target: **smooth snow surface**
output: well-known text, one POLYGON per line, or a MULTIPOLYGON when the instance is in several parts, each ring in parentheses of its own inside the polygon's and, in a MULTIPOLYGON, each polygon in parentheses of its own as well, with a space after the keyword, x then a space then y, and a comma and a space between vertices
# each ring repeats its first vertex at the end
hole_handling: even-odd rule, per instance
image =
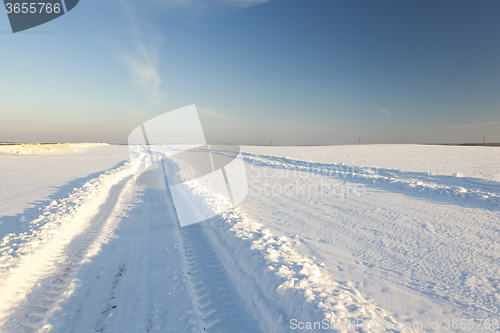
MULTIPOLYGON (((138 159, 128 162, 128 146, 92 146, 83 153, 68 152, 55 155, 0 155, 0 332, 293 332, 317 323, 341 323, 345 326, 312 331, 349 332, 404 332, 417 331, 440 332, 497 331, 500 318, 500 148, 399 145, 371 146, 305 147, 241 147, 249 184, 249 195, 237 208, 226 210, 230 202, 194 180, 184 187, 182 195, 191 202, 201 202, 219 215, 207 221, 181 228, 169 189, 145 189, 136 185, 134 175, 150 164, 149 159, 170 156, 175 148, 155 147, 151 156, 144 146, 131 152, 138 159), (460 330, 460 318, 469 328, 460 330), (438 324, 438 329, 428 328, 429 322, 438 324), (367 328, 368 323, 385 327, 367 328)), ((167 173, 176 173, 182 165, 173 157, 164 161, 167 173)))

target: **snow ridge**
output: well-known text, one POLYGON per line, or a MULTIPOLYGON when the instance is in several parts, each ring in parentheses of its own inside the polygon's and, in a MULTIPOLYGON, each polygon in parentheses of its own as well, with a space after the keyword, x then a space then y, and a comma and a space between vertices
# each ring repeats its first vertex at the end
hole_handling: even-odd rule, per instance
MULTIPOLYGON (((362 183, 385 185, 398 188, 409 189, 419 192, 425 192, 432 195, 455 197, 461 200, 465 200, 483 202, 494 207, 500 207, 500 183, 495 181, 465 177, 462 176, 458 173, 453 176, 438 176, 427 174, 423 175, 418 173, 407 173, 397 170, 389 170, 372 167, 356 166, 350 166, 342 164, 331 164, 300 160, 296 160, 285 157, 270 155, 258 155, 242 152, 243 158, 246 162, 260 166, 282 169, 290 169, 299 172, 309 172, 321 176, 340 179, 347 179, 362 183), (457 186, 458 181, 463 186, 457 186)), ((219 154, 225 154, 221 151, 218 151, 219 154)))
MULTIPOLYGON (((245 301, 246 307, 260 324, 263 331, 282 332, 289 332, 291 320, 326 323, 331 326, 351 323, 350 329, 360 332, 369 331, 371 325, 384 325, 387 332, 400 332, 397 322, 385 311, 365 299, 349 281, 338 281, 328 273, 323 264, 300 254, 295 250, 294 245, 298 240, 275 236, 260 224, 249 220, 239 209, 235 208, 221 213, 221 217, 212 219, 207 222, 207 227, 203 229, 211 241, 225 269, 232 278, 238 292, 245 301), (359 323, 353 327, 353 323, 359 323)), ((198 198, 203 197, 215 212, 228 205, 222 196, 215 195, 208 189, 192 180, 190 193, 185 193, 186 198, 198 198)), ((170 157, 181 169, 180 175, 186 177, 189 171, 175 157, 170 157)))
MULTIPOLYGON (((102 213, 102 205, 110 199, 112 201, 120 197, 110 198, 115 192, 111 190, 116 184, 123 184, 131 175, 131 164, 127 162, 119 167, 105 172, 99 176, 86 182, 81 188, 76 189, 66 198, 54 201, 44 209, 40 216, 32 221, 21 221, 24 225, 19 234, 10 233, 0 240, 0 284, 2 288, 0 292, 0 325, 37 285, 37 281, 51 276, 58 271, 67 260, 68 247, 74 238, 82 234, 90 227, 93 218, 102 213)), ((88 251, 93 239, 100 237, 100 232, 96 230, 88 234, 92 239, 88 241, 85 247, 88 251)), ((68 277, 73 276, 75 267, 66 267, 61 274, 68 277)), ((65 285, 58 288, 57 292, 64 292, 65 285)), ((82 253, 83 257, 88 253, 82 253)), ((41 320, 44 316, 39 316, 41 320)))
MULTIPOLYGON (((412 172, 405 172, 395 169, 383 169, 374 167, 347 165, 343 163, 334 164, 292 159, 287 157, 272 155, 259 155, 245 152, 241 152, 244 161, 254 165, 279 169, 290 170, 294 172, 310 173, 318 176, 355 181, 359 183, 384 185, 402 189, 409 189, 418 192, 425 192, 432 195, 453 197, 463 200, 482 202, 493 207, 500 207, 500 182, 484 179, 464 177, 458 172, 451 176, 435 175, 412 172)), ((223 150, 211 150, 212 153, 230 156, 233 155, 223 150)), ((170 147, 171 151, 179 148, 170 147)))

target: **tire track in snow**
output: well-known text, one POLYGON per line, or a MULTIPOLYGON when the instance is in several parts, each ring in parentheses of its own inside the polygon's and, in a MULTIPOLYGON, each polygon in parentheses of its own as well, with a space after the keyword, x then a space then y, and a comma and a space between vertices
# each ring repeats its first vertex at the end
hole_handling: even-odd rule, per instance
POLYGON ((259 332, 259 325, 245 309, 239 297, 233 284, 230 280, 214 250, 202 230, 203 226, 196 225, 189 227, 184 227, 179 232, 182 248, 185 260, 185 274, 187 274, 193 299, 201 328, 208 332, 236 332, 247 333, 259 332))
MULTIPOLYGON (((75 284, 74 280, 79 266, 84 262, 91 247, 102 234, 103 229, 107 222, 120 198, 120 194, 127 183, 131 181, 130 165, 126 164, 84 184, 78 193, 85 202, 75 210, 58 217, 62 222, 42 226, 42 234, 34 233, 32 238, 36 237, 41 240, 42 246, 31 248, 26 254, 21 253, 17 261, 11 260, 12 264, 0 281, 2 288, 0 292, 2 299, 0 306, 0 325, 3 321, 2 330, 21 332, 32 332, 40 330, 47 323, 47 319, 56 308, 60 301, 71 294, 75 284)), ((66 202, 61 202, 61 211, 65 212, 66 202)), ((34 241, 23 235, 27 239, 27 246, 34 241)))
MULTIPOLYGON (((349 180, 370 185, 386 185, 392 187, 412 190, 416 192, 425 192, 432 195, 454 197, 460 200, 467 200, 473 202, 485 203, 492 207, 500 207, 500 183, 495 181, 465 177, 458 174, 454 176, 434 175, 419 172, 411 172, 373 167, 355 166, 341 164, 334 164, 292 159, 287 157, 271 155, 263 155, 241 152, 243 158, 247 163, 259 166, 287 170, 291 172, 310 173, 314 175, 343 180, 349 180)), ((225 151, 212 150, 212 153, 227 155, 225 151)))
MULTIPOLYGON (((243 302, 229 276, 222 265, 212 245, 202 230, 202 225, 195 225, 181 228, 168 184, 163 192, 167 210, 167 218, 175 223, 173 230, 177 237, 182 260, 185 280, 192 299, 194 309, 198 322, 198 331, 217 332, 235 332, 248 333, 260 332, 259 325, 250 313, 246 310, 243 302)), ((151 151, 156 160, 160 160, 166 153, 161 151, 151 151)), ((169 172, 173 172, 169 163, 162 165, 169 172)))
POLYGON ((127 245, 127 249, 121 249, 127 252, 127 258, 120 267, 126 267, 126 269, 120 269, 119 275, 120 280, 117 275, 112 285, 108 303, 103 305, 103 310, 94 327, 95 332, 125 332, 133 328, 136 331, 148 332, 151 330, 149 318, 150 305, 152 294, 150 283, 151 265, 155 258, 150 249, 151 241, 147 228, 148 224, 156 217, 155 210, 163 211, 155 205, 156 201, 152 203, 144 192, 137 193, 136 200, 142 203, 138 211, 141 215, 133 222, 134 236, 127 245), (119 320, 111 317, 118 316, 119 320))
POLYGON ((184 274, 187 278, 188 285, 197 317, 200 331, 215 332, 224 332, 254 333, 261 332, 259 325, 247 310, 234 285, 224 268, 212 245, 203 230, 205 224, 197 224, 181 228, 176 213, 175 207, 167 185, 166 200, 170 217, 177 225, 174 229, 179 240, 181 256, 184 262, 184 274))
POLYGON ((101 252, 91 258, 89 263, 83 266, 78 274, 80 282, 73 295, 61 304, 61 310, 56 312, 49 320, 56 332, 198 332, 191 300, 185 282, 186 276, 179 272, 183 262, 178 251, 177 239, 172 230, 175 225, 169 218, 164 193, 157 190, 140 189, 136 187, 134 191, 127 191, 123 206, 117 219, 119 224, 113 230, 113 240, 103 246, 101 252))
MULTIPOLYGON (((389 332, 399 332, 401 328, 388 313, 365 299, 349 281, 337 281, 311 259, 301 255, 293 248, 292 242, 286 237, 277 237, 260 224, 249 221, 239 209, 225 211, 220 218, 210 219, 204 226, 205 232, 224 267, 226 268, 246 304, 265 330, 275 332, 286 332, 292 327, 286 322, 293 318, 324 323, 325 319, 328 324, 335 325, 361 320, 366 325, 385 323, 389 332)), ((215 211, 220 207, 228 206, 220 201, 227 200, 193 181, 192 186, 185 194, 186 198, 195 197, 205 197, 215 211)), ((359 326, 352 329, 365 332, 366 327, 359 326)), ((178 163, 182 168, 182 163, 174 159, 174 163, 178 163)))
POLYGON ((119 259, 113 264, 126 263, 126 269, 106 296, 107 301, 101 305, 103 310, 92 326, 93 331, 114 332, 139 331, 143 332, 160 331, 175 331, 171 327, 179 324, 171 322, 176 319, 184 322, 182 332, 260 332, 259 326, 250 313, 246 312, 244 305, 227 273, 222 266, 212 246, 199 226, 181 229, 169 191, 143 189, 136 192, 136 198, 141 204, 131 213, 134 221, 129 221, 127 234, 133 234, 132 238, 128 238, 126 250, 121 244, 119 259), (177 251, 178 261, 172 258, 175 266, 158 266, 158 255, 165 256, 169 251, 177 251), (179 303, 179 308, 185 309, 183 313, 178 313, 179 318, 174 318, 167 312, 172 310, 168 302, 179 303), (161 278, 157 275, 174 275, 173 279, 161 283, 161 278), (162 236, 167 232, 176 240, 172 250, 172 240, 167 237, 162 241, 162 236), (186 309, 180 303, 186 303, 190 306, 186 309), (165 252, 165 244, 169 246, 165 252), (159 227, 158 232, 152 232, 159 227), (177 295, 171 297, 171 292, 177 295))

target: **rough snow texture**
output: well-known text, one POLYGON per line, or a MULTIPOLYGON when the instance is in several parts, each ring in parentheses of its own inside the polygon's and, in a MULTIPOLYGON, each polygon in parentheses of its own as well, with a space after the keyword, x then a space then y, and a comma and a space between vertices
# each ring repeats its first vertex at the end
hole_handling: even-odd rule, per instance
MULTIPOLYGON (((387 326, 397 328, 397 323, 382 309, 367 301, 350 281, 337 281, 318 263, 298 253, 294 247, 294 240, 284 236, 278 237, 260 223, 251 222, 239 209, 223 212, 221 218, 210 221, 206 230, 226 269, 233 278, 239 292, 252 313, 259 319, 263 331, 276 332, 289 332, 289 320, 305 318, 312 322, 321 322, 325 319, 329 322, 342 323, 359 321, 365 323, 383 323, 387 326)), ((214 211, 231 204, 224 197, 214 194, 196 182, 192 182, 191 193, 185 193, 186 198, 195 197, 204 197, 212 206, 214 211)), ((180 169, 187 173, 190 171, 177 161, 180 169)), ((367 328, 360 325, 357 331, 364 332, 367 328)), ((399 332, 399 330, 390 328, 388 332, 399 332)), ((185 175, 186 179, 191 179, 190 175, 185 175)))
POLYGON ((129 163, 121 167, 102 175, 85 183, 81 188, 77 189, 66 198, 57 201, 55 200, 41 212, 37 218, 31 221, 21 219, 21 232, 7 234, 0 241, 0 283, 2 287, 0 293, 0 322, 29 294, 37 281, 45 277, 57 268, 58 264, 64 264, 69 254, 65 249, 72 240, 91 226, 92 218, 100 212, 101 206, 109 197, 112 186, 131 174, 129 163))
POLYGON ((339 164, 343 163, 348 166, 354 166, 375 167, 380 169, 395 170, 402 172, 427 173, 434 175, 451 176, 457 172, 465 177, 479 178, 500 182, 500 155, 497 147, 420 145, 403 144, 399 145, 378 145, 315 146, 287 147, 243 146, 242 150, 248 153, 260 155, 274 155, 291 159, 326 164, 339 164))
MULTIPOLYGON (((169 190, 154 190, 136 186, 132 174, 148 165, 149 154, 144 147, 133 152, 134 163, 127 163, 128 147, 99 146, 91 148, 84 154, 0 154, 0 210, 0 330, 7 332, 201 332, 292 332, 290 322, 363 322, 360 326, 337 331, 376 331, 367 327, 368 323, 382 323, 392 328, 377 331, 409 331, 400 324, 422 322, 424 330, 429 321, 440 320, 440 328, 429 332, 461 331, 442 327, 445 319, 474 319, 474 331, 495 331, 478 325, 480 319, 497 320, 500 312, 500 236, 498 148, 473 147, 399 146, 371 146, 294 148, 274 147, 242 147, 251 191, 239 208, 223 211, 229 203, 194 181, 185 196, 202 200, 221 216, 180 229, 169 190), (254 185, 268 182, 268 191, 257 191, 254 185), (348 191, 337 193, 331 190, 342 185, 348 191), (363 191, 351 192, 349 184, 363 191)), ((152 153, 155 158, 172 154, 169 147, 161 147, 152 153)), ((190 169, 181 168, 187 178, 190 169)))
POLYGON ((53 144, 31 143, 24 143, 22 144, 0 144, 0 153, 30 154, 37 154, 52 153, 66 151, 83 152, 84 148, 91 147, 107 144, 101 143, 57 143, 53 144))
POLYGON ((371 183, 406 189, 411 189, 417 192, 425 192, 430 195, 454 196, 464 200, 483 201, 492 206, 496 207, 500 206, 500 181, 479 178, 465 177, 461 173, 456 173, 451 176, 443 175, 436 175, 429 172, 406 172, 394 169, 386 169, 374 167, 346 165, 342 162, 338 164, 332 164, 301 160, 296 160, 285 157, 270 155, 259 155, 244 153, 244 158, 250 164, 282 170, 291 170, 292 174, 309 173, 309 177, 305 174, 305 178, 323 177, 328 178, 348 180, 358 183, 367 184, 371 183))

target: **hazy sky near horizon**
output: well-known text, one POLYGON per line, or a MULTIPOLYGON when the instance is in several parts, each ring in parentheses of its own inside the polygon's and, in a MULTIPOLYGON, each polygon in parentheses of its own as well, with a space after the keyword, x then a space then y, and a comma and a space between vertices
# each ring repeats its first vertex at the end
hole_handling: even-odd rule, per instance
POLYGON ((143 122, 165 112, 191 104, 197 105, 207 136, 216 140, 247 144, 323 144, 355 144, 360 137, 362 143, 448 143, 481 142, 484 134, 488 142, 500 142, 500 0, 469 1, 329 0, 162 0, 137 1, 129 0, 82 0, 71 12, 51 22, 24 32, 12 35, 6 14, 0 14, 0 141, 98 141, 124 143, 132 130, 143 122))

